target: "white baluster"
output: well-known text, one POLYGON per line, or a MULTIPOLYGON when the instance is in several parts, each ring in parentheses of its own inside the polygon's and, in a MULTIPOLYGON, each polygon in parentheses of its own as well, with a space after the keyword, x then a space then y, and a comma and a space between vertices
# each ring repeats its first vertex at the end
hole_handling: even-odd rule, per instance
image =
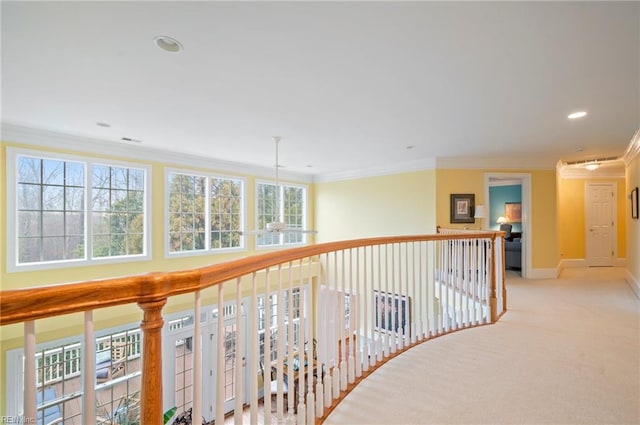
POLYGON ((244 377, 246 361, 244 346, 245 337, 244 336, 244 331, 242 309, 242 291, 241 278, 236 278, 236 324, 235 337, 236 341, 235 352, 235 374, 234 385, 235 389, 234 396, 234 421, 236 425, 242 425, 243 419, 244 384, 244 377))
POLYGON ((272 327, 271 308, 270 269, 267 269, 265 279, 265 297, 264 306, 265 316, 264 355, 262 366, 263 377, 264 411, 264 417, 265 425, 270 425, 271 421, 271 372, 271 325, 272 327))
POLYGON ((29 422, 36 423, 36 373, 35 350, 36 346, 35 325, 35 321, 28 321, 24 323, 24 341, 25 348, 24 354, 25 358, 24 365, 24 393, 23 408, 25 423, 29 422))
POLYGON ((95 424, 96 416, 95 387, 95 351, 94 328, 92 309, 84 312, 84 346, 83 369, 83 403, 82 424, 91 425, 95 424))
POLYGON ((257 286, 257 275, 254 271, 252 275, 252 282, 250 302, 250 308, 248 314, 249 340, 249 351, 248 355, 249 363, 248 371, 249 375, 250 416, 250 421, 252 425, 257 425, 258 419, 258 366, 257 361, 259 353, 258 346, 258 319, 257 286))
POLYGON ((224 283, 218 284, 217 326, 216 347, 217 354, 216 377, 216 423, 220 424, 224 423, 224 414, 225 390, 224 385, 225 363, 224 340, 224 293, 223 295, 224 283))
POLYGON ((194 293, 194 320, 193 343, 193 370, 192 377, 193 381, 192 394, 193 405, 192 416, 192 423, 195 425, 201 425, 202 421, 202 381, 203 377, 202 364, 202 341, 201 318, 201 294, 199 290, 194 293))

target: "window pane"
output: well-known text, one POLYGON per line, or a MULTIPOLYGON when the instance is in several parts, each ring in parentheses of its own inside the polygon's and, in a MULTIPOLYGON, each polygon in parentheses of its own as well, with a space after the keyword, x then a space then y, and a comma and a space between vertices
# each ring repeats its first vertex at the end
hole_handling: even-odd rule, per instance
POLYGON ((38 211, 34 212, 18 212, 18 220, 19 234, 21 237, 30 236, 40 236, 42 233, 41 225, 42 213, 38 211))
POLYGON ((65 245, 65 238, 62 236, 55 237, 49 237, 43 238, 42 261, 52 261, 57 260, 64 259, 65 245))
POLYGON ((36 238, 18 238, 18 251, 19 263, 28 263, 37 262, 41 261, 41 253, 42 241, 40 237, 36 238))
POLYGON ((83 236, 73 236, 67 237, 66 244, 66 258, 71 259, 81 259, 85 257, 84 238, 83 236))
POLYGON ((64 212, 48 212, 46 211, 42 213, 43 223, 43 236, 62 236, 65 234, 64 217, 64 212))
POLYGON ((32 184, 19 184, 17 192, 18 202, 18 210, 41 210, 41 186, 32 184))
POLYGON ((66 162, 66 167, 65 184, 68 186, 85 187, 85 174, 84 172, 85 168, 83 163, 66 162))
POLYGON ((125 190, 128 188, 127 181, 127 169, 121 168, 111 167, 112 177, 112 189, 118 189, 125 190))
POLYGON ((93 167, 93 179, 92 183, 94 188, 103 188, 110 189, 110 167, 95 165, 93 167))
POLYGON ((65 214, 65 233, 68 235, 84 235, 84 213, 80 212, 70 212, 65 214))
POLYGON ((54 186, 46 185, 42 187, 43 193, 42 192, 43 200, 43 210, 55 210, 60 211, 64 210, 64 186, 54 186))
POLYGON ((129 169, 129 173, 128 190, 134 190, 143 192, 145 188, 144 185, 145 180, 144 175, 144 170, 129 169))
POLYGON ((23 157, 18 157, 18 183, 41 183, 41 159, 37 158, 23 157))
POLYGON ((64 185, 64 161, 58 160, 45 159, 42 161, 43 177, 42 183, 50 185, 64 185))
POLYGON ((84 188, 67 187, 65 190, 65 210, 70 211, 84 211, 84 188))

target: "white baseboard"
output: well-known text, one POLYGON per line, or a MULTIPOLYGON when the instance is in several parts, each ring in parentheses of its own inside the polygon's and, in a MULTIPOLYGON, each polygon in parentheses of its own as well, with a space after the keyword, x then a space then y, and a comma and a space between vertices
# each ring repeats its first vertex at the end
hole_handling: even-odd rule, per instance
POLYGON ((554 279, 558 277, 558 271, 556 268, 552 268, 544 269, 537 268, 531 270, 531 273, 527 275, 527 279, 554 279))
POLYGON ((640 298, 640 280, 634 277, 628 269, 627 268, 625 279, 638 298, 640 298))
POLYGON ((561 271, 566 268, 584 268, 588 267, 587 263, 585 259, 564 259, 560 261, 560 263, 559 267, 561 271))

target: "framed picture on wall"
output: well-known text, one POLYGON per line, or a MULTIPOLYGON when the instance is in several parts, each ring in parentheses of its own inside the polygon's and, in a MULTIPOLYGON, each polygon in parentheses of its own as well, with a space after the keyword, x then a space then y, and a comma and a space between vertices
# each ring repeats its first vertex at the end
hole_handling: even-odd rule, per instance
POLYGON ((475 194, 450 194, 450 223, 474 223, 475 221, 474 217, 475 199, 475 194))
POLYGON ((519 223, 522 221, 521 210, 521 202, 506 202, 505 205, 505 217, 508 223, 519 223))
POLYGON ((635 219, 639 219, 639 203, 638 194, 639 190, 637 186, 631 193, 630 200, 631 198, 631 217, 635 219))

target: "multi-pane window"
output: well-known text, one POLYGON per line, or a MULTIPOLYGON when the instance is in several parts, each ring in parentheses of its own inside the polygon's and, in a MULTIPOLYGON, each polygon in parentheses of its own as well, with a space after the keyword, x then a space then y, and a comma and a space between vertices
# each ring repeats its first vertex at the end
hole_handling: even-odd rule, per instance
POLYGON ((149 168, 125 165, 107 165, 95 163, 91 159, 51 153, 46 153, 8 148, 8 186, 11 194, 8 198, 9 220, 16 225, 9 226, 8 233, 16 248, 9 253, 8 268, 12 271, 84 262, 116 257, 146 257, 147 225, 146 202, 149 168))
POLYGON ((144 215, 145 175, 144 170, 100 165, 94 165, 92 171, 92 225, 93 257, 104 257, 128 255, 138 255, 144 253, 144 215))
MULTIPOLYGON (((306 223, 306 188, 300 186, 282 185, 276 186, 275 184, 259 183, 257 186, 257 206, 258 212, 257 216, 259 229, 265 229, 268 223, 278 221, 283 222, 290 228, 299 229, 303 229, 306 223)), ((292 232, 286 232, 282 233, 270 233, 258 236, 257 240, 258 246, 269 246, 306 243, 306 237, 304 233, 292 232)))
POLYGON ((195 175, 177 172, 168 172, 167 176, 168 206, 168 233, 169 253, 201 251, 212 249, 242 248, 242 239, 240 233, 242 224, 243 192, 243 180, 236 179, 195 175))

